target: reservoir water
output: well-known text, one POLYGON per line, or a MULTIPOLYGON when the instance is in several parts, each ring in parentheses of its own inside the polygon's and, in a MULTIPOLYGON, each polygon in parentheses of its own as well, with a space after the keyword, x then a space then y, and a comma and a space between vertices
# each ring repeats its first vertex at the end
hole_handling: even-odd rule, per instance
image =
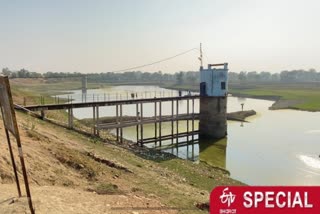
MULTIPOLYGON (((181 158, 190 159, 196 162, 200 160, 209 164, 225 168, 229 171, 232 178, 239 180, 250 185, 320 185, 320 113, 290 110, 267 110, 274 102, 265 100, 239 98, 235 97, 228 97, 228 106, 227 111, 232 112, 241 110, 241 104, 244 103, 244 110, 255 110, 258 115, 247 118, 248 123, 228 121, 228 134, 227 138, 214 142, 200 142, 192 145, 176 148, 163 149, 164 151, 172 153, 181 158)), ((99 98, 95 95, 95 99, 113 99, 117 97, 125 100, 132 93, 138 95, 138 98, 145 97, 153 97, 177 95, 177 91, 164 89, 154 86, 116 86, 102 89, 88 90, 88 100, 94 97, 89 94, 99 94, 99 98)), ((74 109, 74 116, 79 119, 88 118, 92 118, 92 108, 84 108, 82 109, 74 109)), ((100 116, 115 116, 115 107, 100 107, 100 116)), ((134 141, 136 140, 136 132, 135 127, 124 129, 124 137, 134 141)), ((72 94, 61 95, 60 97, 72 96, 73 102, 82 101, 81 90, 67 92, 72 94)), ((144 116, 154 116, 154 104, 144 104, 144 116)), ((154 125, 144 125, 145 138, 154 136, 154 125)), ((124 107, 123 115, 135 115, 135 105, 124 107)), ((162 128, 162 134, 170 133, 171 128, 171 123, 163 123, 162 128)), ((163 103, 163 114, 171 114, 171 103, 163 103)), ((179 105, 179 113, 185 113, 187 108, 187 102, 183 100, 179 105)), ((186 122, 179 122, 179 128, 181 131, 186 130, 186 122)), ((199 110, 199 104, 197 100, 194 105, 197 113, 199 110)))

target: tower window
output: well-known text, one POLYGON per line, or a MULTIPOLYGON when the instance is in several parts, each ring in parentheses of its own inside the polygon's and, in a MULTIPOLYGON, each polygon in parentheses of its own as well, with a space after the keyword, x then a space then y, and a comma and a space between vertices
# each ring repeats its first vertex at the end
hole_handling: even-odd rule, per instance
POLYGON ((221 89, 224 90, 226 89, 226 82, 221 82, 221 89))
POLYGON ((201 82, 200 85, 200 95, 203 96, 207 96, 206 87, 206 82, 201 82))

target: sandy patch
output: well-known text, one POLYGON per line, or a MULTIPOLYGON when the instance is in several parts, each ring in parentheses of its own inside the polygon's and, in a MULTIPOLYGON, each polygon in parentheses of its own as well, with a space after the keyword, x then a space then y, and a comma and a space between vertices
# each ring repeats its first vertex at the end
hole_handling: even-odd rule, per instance
MULTIPOLYGON (((89 213, 93 213, 97 214, 101 213, 134 213, 138 214, 151 213, 177 213, 177 210, 169 210, 154 199, 150 199, 140 196, 132 194, 124 195, 99 195, 95 193, 71 188, 50 186, 40 186, 42 187, 31 186, 33 201, 36 213, 56 214, 57 213, 75 213, 80 214, 89 213)), ((17 198, 17 192, 14 184, 0 184, 0 188, 1 192, 0 197, 0 207, 1 213, 30 213, 26 197, 21 198, 17 198)))

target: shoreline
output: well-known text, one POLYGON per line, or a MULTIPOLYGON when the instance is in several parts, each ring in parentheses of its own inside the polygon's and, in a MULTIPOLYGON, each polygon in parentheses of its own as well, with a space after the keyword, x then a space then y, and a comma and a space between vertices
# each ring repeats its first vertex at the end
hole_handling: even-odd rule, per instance
POLYGON ((292 105, 305 103, 304 102, 303 100, 282 100, 280 96, 258 95, 251 95, 239 93, 232 93, 231 96, 235 97, 239 97, 256 99, 272 101, 274 101, 274 102, 269 108, 269 110, 291 110, 309 112, 320 112, 320 110, 309 110, 303 109, 296 107, 290 106, 292 105))
MULTIPOLYGON (((273 101, 275 102, 269 107, 269 110, 294 110, 298 111, 315 112, 320 112, 320 108, 319 110, 310 110, 292 106, 293 105, 302 104, 306 101, 302 100, 284 100, 283 101, 282 96, 266 95, 251 95, 243 93, 228 93, 232 95, 231 96, 235 97, 239 97, 257 99, 273 101)), ((166 89, 177 90, 189 91, 194 92, 199 92, 199 90, 197 89, 192 88, 190 89, 182 87, 167 86, 163 85, 159 85, 159 87, 166 89)))

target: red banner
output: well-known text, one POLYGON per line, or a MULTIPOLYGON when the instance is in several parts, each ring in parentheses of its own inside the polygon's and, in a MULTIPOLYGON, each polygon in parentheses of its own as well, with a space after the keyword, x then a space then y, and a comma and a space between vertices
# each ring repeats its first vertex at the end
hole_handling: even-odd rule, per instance
POLYGON ((320 213, 320 187, 316 187, 274 186, 219 186, 212 191, 210 197, 210 214, 238 214, 265 213, 288 214, 286 213, 295 214, 299 213, 307 214, 320 213))

